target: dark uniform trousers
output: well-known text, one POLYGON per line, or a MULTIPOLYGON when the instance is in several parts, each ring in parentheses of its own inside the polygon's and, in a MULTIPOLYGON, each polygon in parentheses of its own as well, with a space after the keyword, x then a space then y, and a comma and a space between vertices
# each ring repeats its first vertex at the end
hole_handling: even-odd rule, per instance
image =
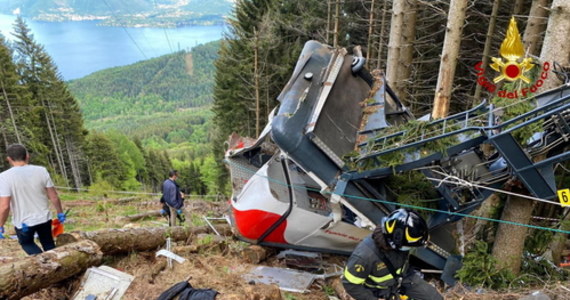
MULTIPOLYGON (((395 289, 397 282, 382 259, 376 254, 377 248, 370 235, 357 246, 348 260, 342 279, 343 285, 348 294, 357 300, 375 300, 388 297, 395 289)), ((422 279, 418 273, 414 271, 403 270, 408 260, 408 252, 391 250, 382 252, 385 256, 392 264, 395 269, 397 274, 404 274, 400 286, 400 292, 411 299, 420 300, 439 300, 443 298, 435 288, 422 279)))

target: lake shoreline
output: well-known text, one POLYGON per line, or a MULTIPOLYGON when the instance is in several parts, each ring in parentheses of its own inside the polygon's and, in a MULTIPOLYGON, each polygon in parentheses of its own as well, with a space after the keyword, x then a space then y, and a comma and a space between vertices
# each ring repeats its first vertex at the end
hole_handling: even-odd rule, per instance
MULTIPOLYGON (((38 21, 31 19, 24 19, 34 36, 34 40, 43 46, 54 61, 65 81, 81 78, 99 70, 126 65, 182 50, 190 50, 197 45, 221 39, 226 25, 197 25, 172 28, 99 26, 100 20, 65 21, 59 22, 38 21)), ((16 16, 0 14, 0 33, 9 40, 13 40, 13 26, 16 16)))

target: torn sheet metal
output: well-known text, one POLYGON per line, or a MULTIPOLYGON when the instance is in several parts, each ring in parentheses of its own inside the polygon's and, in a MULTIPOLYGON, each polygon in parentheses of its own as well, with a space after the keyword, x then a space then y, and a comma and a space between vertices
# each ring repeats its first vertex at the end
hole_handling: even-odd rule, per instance
POLYGON ((93 267, 88 269, 83 276, 79 289, 74 295, 73 300, 83 300, 89 296, 94 297, 98 300, 120 300, 134 279, 134 276, 128 274, 107 266, 102 266, 98 267, 93 267))
POLYGON ((249 273, 244 274, 243 277, 248 281, 252 281, 256 283, 266 284, 269 285, 274 284, 278 285, 281 290, 302 293, 307 292, 310 286, 315 279, 315 275, 310 273, 286 268, 282 268, 259 266, 254 269, 249 273))
POLYGON ((318 274, 314 274, 307 272, 286 268, 282 268, 262 266, 259 266, 242 276, 248 281, 263 284, 274 284, 278 285, 280 289, 286 291, 303 293, 308 292, 311 285, 315 279, 325 279, 334 276, 338 276, 342 274, 342 268, 335 269, 332 273, 318 274))
POLYGON ((170 259, 172 259, 176 261, 181 264, 185 262, 186 260, 186 259, 170 251, 164 249, 160 249, 156 254, 156 257, 160 256, 164 256, 170 259))

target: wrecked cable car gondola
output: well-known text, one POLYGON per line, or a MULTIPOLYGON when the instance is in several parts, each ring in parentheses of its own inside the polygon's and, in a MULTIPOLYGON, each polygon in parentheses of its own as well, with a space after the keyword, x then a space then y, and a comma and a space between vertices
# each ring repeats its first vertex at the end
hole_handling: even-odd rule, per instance
POLYGON ((399 206, 390 190, 390 177, 402 172, 413 171, 421 172, 432 184, 438 195, 436 208, 426 211, 431 238, 427 246, 413 251, 414 263, 422 267, 444 270, 444 275, 450 275, 460 265, 455 254, 456 241, 452 235, 453 223, 471 212, 492 194, 492 188, 501 188, 505 181, 517 177, 535 197, 553 200, 555 191, 553 164, 570 159, 570 153, 563 151, 570 141, 570 88, 568 84, 537 96, 537 104, 534 110, 509 120, 499 120, 492 105, 481 104, 473 109, 439 120, 422 122, 414 137, 410 138, 405 130, 393 131, 401 125, 417 121, 391 90, 379 71, 370 72, 363 67, 364 60, 357 47, 352 55, 344 49, 335 49, 315 41, 310 41, 305 44, 291 77, 278 98, 280 105, 270 114, 268 123, 257 139, 231 135, 225 160, 231 171, 232 190, 230 221, 236 235, 246 241, 257 244, 287 248, 349 254, 360 241, 391 211, 399 206), (541 122, 543 128, 534 134, 531 140, 522 143, 513 137, 515 130, 541 122), (384 164, 382 158, 397 153, 401 159, 397 164, 384 164), (480 146, 485 143, 495 146, 492 154, 480 152, 480 146), (534 164, 532 156, 546 153, 547 159, 534 164), (439 147, 428 147, 435 142, 439 147))

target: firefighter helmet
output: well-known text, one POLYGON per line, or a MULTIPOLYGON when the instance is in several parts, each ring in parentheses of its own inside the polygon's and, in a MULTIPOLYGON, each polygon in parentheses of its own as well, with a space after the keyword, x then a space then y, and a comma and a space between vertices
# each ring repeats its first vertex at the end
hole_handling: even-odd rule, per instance
POLYGON ((428 228, 426 222, 420 215, 413 211, 404 209, 398 209, 393 212, 382 220, 383 232, 386 241, 389 246, 394 249, 399 249, 411 247, 419 247, 425 245, 429 237, 428 228))

